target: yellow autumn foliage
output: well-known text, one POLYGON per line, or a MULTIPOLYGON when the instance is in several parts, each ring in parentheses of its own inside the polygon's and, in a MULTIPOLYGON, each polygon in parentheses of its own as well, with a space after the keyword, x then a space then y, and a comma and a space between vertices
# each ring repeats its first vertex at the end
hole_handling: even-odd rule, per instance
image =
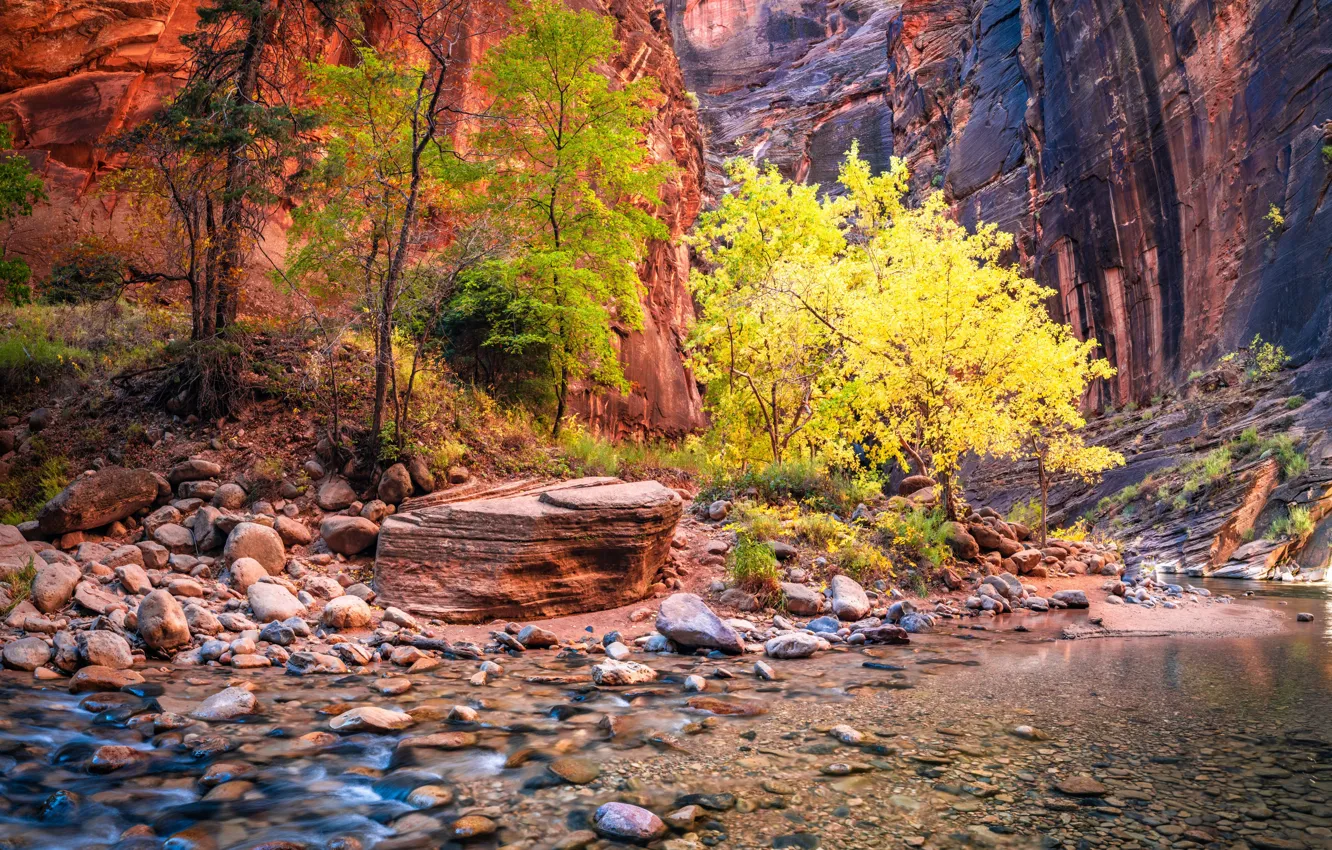
POLYGON ((720 428, 742 436, 731 449, 736 458, 779 460, 794 445, 851 461, 853 448, 876 461, 895 460, 936 477, 947 503, 960 460, 966 453, 1040 457, 1044 469, 1090 475, 1123 459, 1082 443, 1080 401, 1090 381, 1114 375, 1109 363, 1096 357, 1097 341, 1080 339, 1049 315, 1045 305, 1053 294, 1007 261, 1013 238, 990 223, 969 230, 954 220, 941 192, 912 207, 906 203, 909 174, 900 159, 877 175, 852 147, 840 172, 841 196, 821 195, 819 187, 793 185, 773 170, 732 162, 727 174, 736 186, 715 211, 702 217, 694 242, 712 270, 693 282, 702 311, 692 339, 695 366, 709 386, 709 404, 720 428))

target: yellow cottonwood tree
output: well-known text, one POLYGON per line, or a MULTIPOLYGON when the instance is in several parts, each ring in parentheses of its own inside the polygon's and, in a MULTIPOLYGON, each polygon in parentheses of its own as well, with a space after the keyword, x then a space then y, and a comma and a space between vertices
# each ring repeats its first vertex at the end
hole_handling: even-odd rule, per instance
POLYGON ((819 199, 819 187, 792 184, 771 167, 761 170, 748 161, 731 161, 726 172, 736 187, 716 209, 701 216, 693 241, 700 255, 711 267, 710 273, 691 275, 691 286, 701 308, 690 342, 693 368, 708 387, 709 405, 718 433, 725 435, 727 460, 744 462, 758 457, 780 463, 794 443, 807 445, 845 350, 846 302, 837 262, 846 247, 842 231, 845 202, 819 199))
POLYGON ((1080 342, 1045 310, 1052 293, 1004 260, 1013 238, 986 223, 970 231, 955 221, 941 193, 912 208, 905 203, 909 174, 899 159, 877 176, 853 146, 838 176, 846 197, 820 200, 818 187, 801 187, 748 163, 730 165, 730 177, 738 185, 717 210, 702 217, 695 243, 713 270, 694 282, 703 313, 693 335, 696 368, 711 382, 709 401, 719 429, 766 435, 771 460, 780 461, 793 436, 835 458, 856 444, 876 460, 895 459, 937 479, 950 517, 955 516, 954 478, 965 453, 1012 456, 1041 444, 1048 469, 1081 473, 1114 462, 1094 448, 1076 451, 1074 431, 1083 424, 1076 407, 1089 381, 1113 374, 1106 362, 1094 358, 1095 340, 1080 342))
POLYGON ((1086 423, 1082 411, 1083 390, 1092 380, 1113 378, 1115 370, 1105 359, 1095 357, 1096 339, 1078 340, 1063 326, 1057 326, 1049 333, 1034 340, 1030 358, 1042 364, 1042 369, 1030 377, 1009 405, 1017 427, 1018 442, 1003 453, 1012 456, 1027 456, 1036 462, 1041 504, 1039 538, 1042 547, 1047 542, 1049 489, 1053 476, 1066 476, 1094 482, 1104 470, 1125 464, 1124 455, 1102 446, 1087 445, 1079 433, 1086 423))
POLYGON ((1010 406, 1031 379, 1049 380, 1045 364, 1033 356, 1061 327, 1050 318, 1044 303, 1052 293, 1003 260, 1013 238, 987 223, 970 232, 954 220, 941 193, 935 193, 914 209, 902 204, 907 172, 900 162, 876 177, 852 147, 839 178, 848 190, 859 235, 847 259, 858 341, 845 367, 855 403, 848 407, 856 431, 872 437, 880 454, 910 461, 940 482, 946 508, 953 516, 953 479, 964 453, 1003 453, 1016 443, 1025 425, 1014 416, 1010 406))

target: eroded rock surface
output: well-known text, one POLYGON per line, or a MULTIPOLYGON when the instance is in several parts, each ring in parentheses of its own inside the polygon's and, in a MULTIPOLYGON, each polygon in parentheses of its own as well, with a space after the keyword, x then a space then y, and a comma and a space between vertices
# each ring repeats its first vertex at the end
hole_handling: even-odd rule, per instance
POLYGON ((614 607, 643 599, 669 552, 673 532, 682 510, 680 495, 656 482, 623 483, 613 479, 580 479, 504 497, 426 507, 388 517, 380 530, 374 581, 382 603, 457 622, 479 622, 497 617, 532 619, 614 607))

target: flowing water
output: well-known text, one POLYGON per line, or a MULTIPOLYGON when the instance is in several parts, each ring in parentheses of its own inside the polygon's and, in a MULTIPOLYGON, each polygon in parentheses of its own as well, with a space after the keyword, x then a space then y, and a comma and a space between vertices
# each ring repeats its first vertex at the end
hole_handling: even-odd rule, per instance
POLYGON ((588 847, 592 814, 601 803, 622 799, 664 814, 684 804, 701 806, 693 829, 674 829, 664 845, 671 850, 705 847, 1332 847, 1332 653, 1332 600, 1322 588, 1217 581, 1213 591, 1256 594, 1236 602, 1316 615, 1276 636, 1218 640, 1155 638, 1060 641, 1055 628, 1086 614, 1051 613, 1034 632, 1018 632, 1001 618, 980 629, 949 624, 909 646, 826 653, 808 661, 774 662, 779 681, 756 679, 752 660, 635 655, 660 673, 655 684, 611 690, 584 684, 531 683, 528 677, 583 674, 592 659, 539 652, 501 660, 506 672, 486 687, 468 684, 477 662, 447 662, 395 697, 371 689, 389 670, 336 677, 251 674, 263 712, 238 722, 170 728, 151 715, 187 710, 239 677, 219 670, 149 670, 140 692, 75 696, 12 672, 0 676, 0 848, 395 848, 588 847), (350 705, 393 705, 412 712, 418 722, 398 734, 330 735, 327 720, 350 705), (128 745, 144 755, 109 773, 95 773, 91 755, 107 744, 128 745), (416 745, 406 739, 447 730, 475 732, 458 750, 416 745), (455 821, 478 814, 498 826, 494 833, 459 838, 455 821), (709 704, 683 691, 685 675, 707 677, 709 704), (455 703, 477 709, 477 723, 451 723, 444 716, 455 703), (864 739, 847 744, 828 733, 836 725, 852 726, 864 739))

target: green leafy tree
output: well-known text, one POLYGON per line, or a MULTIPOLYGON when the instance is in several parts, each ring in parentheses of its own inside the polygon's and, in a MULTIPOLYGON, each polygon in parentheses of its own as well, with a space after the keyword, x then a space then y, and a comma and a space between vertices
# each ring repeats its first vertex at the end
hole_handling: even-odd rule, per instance
MULTIPOLYGON (((288 264, 287 279, 304 284, 316 294, 335 295, 360 291, 375 338, 375 394, 370 434, 378 456, 400 456, 408 436, 410 402, 422 354, 442 310, 466 271, 490 259, 502 244, 502 233, 475 182, 486 172, 462 156, 452 143, 460 117, 446 100, 450 61, 449 44, 461 37, 458 4, 448 4, 428 15, 422 6, 403 11, 407 30, 414 35, 414 59, 362 46, 354 66, 315 64, 308 70, 325 122, 324 158, 315 171, 308 199, 294 214, 293 238, 302 244, 288 264), (395 341, 410 332, 412 357, 402 387, 396 366, 395 341)), ((330 370, 334 433, 339 431, 336 375, 330 370)))
POLYGON ((190 285, 193 340, 206 341, 220 336, 237 318, 247 260, 263 228, 268 210, 297 187, 312 152, 309 134, 318 121, 311 110, 291 106, 289 95, 299 69, 296 32, 306 29, 305 9, 275 0, 216 0, 200 7, 198 28, 181 39, 191 52, 184 85, 156 117, 121 136, 115 145, 131 154, 135 173, 121 182, 148 206, 163 204, 162 217, 177 244, 170 258, 170 276, 190 285))
MULTIPOLYGON (((8 245, 13 233, 15 220, 32 215, 35 204, 45 198, 44 184, 40 177, 33 173, 29 161, 17 153, 0 154, 0 226, 4 226, 4 236, 0 243, 0 283, 4 288, 4 296, 16 305, 29 300, 31 292, 28 282, 31 275, 30 268, 22 258, 8 258, 7 253, 8 245)), ((8 126, 0 124, 0 151, 7 151, 13 142, 8 126)))
MULTIPOLYGON (((628 389, 614 343, 613 323, 641 330, 640 281, 636 269, 649 238, 665 238, 666 230, 651 214, 670 168, 651 161, 643 130, 661 96, 651 77, 614 85, 601 70, 621 51, 610 18, 588 11, 571 11, 553 0, 515 6, 514 32, 487 53, 480 75, 493 100, 491 121, 478 139, 497 164, 491 191, 514 202, 515 253, 498 278, 484 278, 505 289, 504 310, 493 318, 487 344, 519 355, 535 347, 546 350, 556 401, 553 431, 559 435, 571 383, 585 378, 601 386, 628 389)), ((480 303, 486 294, 474 290, 464 297, 480 303)))

